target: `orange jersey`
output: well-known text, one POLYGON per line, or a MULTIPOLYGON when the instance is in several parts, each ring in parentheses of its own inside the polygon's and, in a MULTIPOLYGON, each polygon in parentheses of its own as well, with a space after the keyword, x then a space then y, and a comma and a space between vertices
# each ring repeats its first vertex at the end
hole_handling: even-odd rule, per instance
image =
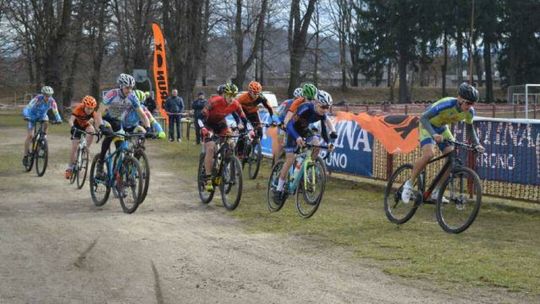
POLYGON ((307 100, 303 97, 299 97, 295 99, 289 108, 288 112, 289 111, 293 113, 297 113, 296 112, 299 106, 303 104, 307 100))
POLYGON ((83 128, 87 127, 89 123, 89 120, 92 118, 96 119, 97 114, 95 110, 89 116, 84 110, 85 107, 83 103, 80 103, 80 104, 76 106, 72 112, 72 116, 76 117, 75 118, 75 124, 83 128))
POLYGON ((249 91, 238 96, 236 99, 240 104, 242 107, 243 111, 247 114, 253 114, 258 112, 258 105, 262 103, 265 108, 269 111, 270 115, 274 114, 273 113, 272 109, 268 104, 266 99, 262 94, 257 96, 253 97, 250 96, 249 91))

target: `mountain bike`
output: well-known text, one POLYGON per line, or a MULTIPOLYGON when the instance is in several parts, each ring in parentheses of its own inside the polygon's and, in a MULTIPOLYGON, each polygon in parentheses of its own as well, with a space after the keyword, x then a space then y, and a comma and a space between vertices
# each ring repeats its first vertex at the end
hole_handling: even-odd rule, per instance
POLYGON ((146 138, 155 138, 156 135, 153 133, 143 133, 138 132, 134 133, 131 133, 129 139, 129 145, 130 155, 137 159, 141 168, 142 172, 142 177, 144 181, 144 184, 140 199, 140 205, 144 202, 148 191, 150 180, 150 167, 149 163, 148 158, 145 152, 145 144, 146 138))
POLYGON ((137 159, 130 155, 129 144, 125 139, 131 137, 122 130, 113 133, 113 141, 120 141, 116 149, 112 154, 109 149, 104 161, 103 176, 97 176, 97 164, 99 160, 99 153, 95 156, 92 162, 90 174, 90 191, 93 202, 97 206, 103 206, 107 201, 112 188, 117 194, 122 208, 124 212, 130 214, 136 211, 141 201, 141 197, 144 183, 142 170, 137 159))
POLYGON ((226 209, 231 211, 237 208, 241 199, 242 189, 242 167, 238 158, 234 155, 235 147, 235 141, 239 135, 231 135, 219 136, 213 135, 212 140, 216 140, 216 145, 213 160, 213 168, 208 176, 204 167, 205 151, 200 154, 197 180, 199 195, 202 203, 207 204, 212 200, 216 187, 219 187, 221 194, 223 204, 226 209), (212 185, 211 190, 207 189, 208 182, 212 185))
MULTIPOLYGON (((285 194, 285 198, 279 202, 274 199, 274 194, 278 186, 279 176, 283 166, 286 160, 278 160, 272 169, 269 179, 267 191, 267 199, 268 209, 272 212, 277 212, 282 208, 288 196, 295 195, 296 208, 300 216, 304 218, 310 218, 316 212, 320 205, 324 192, 327 178, 325 170, 320 161, 312 158, 313 148, 326 149, 330 152, 331 146, 306 144, 304 148, 299 149, 295 152, 296 158, 294 163, 289 170, 284 188, 285 194)), ((331 154, 328 152, 326 158, 331 154)))
MULTIPOLYGON (((427 176, 425 168, 414 182, 414 190, 410 200, 407 204, 401 200, 401 195, 405 181, 411 176, 413 164, 405 164, 397 168, 390 178, 386 187, 384 198, 385 214, 390 221, 397 224, 404 224, 412 218, 419 207, 425 203, 433 203, 429 199, 435 188, 449 170, 449 176, 442 182, 436 202, 436 215, 438 223, 445 232, 457 234, 463 232, 473 223, 477 216, 481 205, 482 195, 482 187, 478 176, 475 171, 464 165, 458 154, 459 150, 455 149, 449 153, 430 160, 427 164, 430 164, 446 158, 445 164, 426 190, 427 176)), ((455 147, 468 151, 476 152, 473 146, 459 142, 447 141, 455 147)))
POLYGON ((82 133, 81 134, 76 154, 76 160, 72 168, 72 174, 70 178, 70 185, 77 181, 77 188, 80 189, 83 187, 86 179, 89 159, 89 152, 87 146, 86 135, 94 136, 98 136, 98 140, 96 141, 96 145, 99 141, 99 133, 92 133, 77 129, 76 132, 82 133))
MULTIPOLYGON (((35 122, 40 126, 34 126, 34 130, 32 140, 31 150, 29 154, 27 154, 26 159, 23 163, 24 167, 27 172, 31 171, 35 160, 36 175, 40 177, 44 175, 47 168, 48 162, 48 144, 44 128, 44 124, 49 121, 43 120, 39 120, 35 122)), ((52 122, 52 124, 58 124, 61 122, 52 122)))
POLYGON ((260 168, 262 157, 262 147, 259 139, 255 134, 254 130, 249 130, 245 129, 240 132, 240 136, 237 142, 242 144, 236 144, 236 153, 237 157, 241 160, 242 167, 243 169, 247 163, 248 166, 248 174, 250 179, 255 179, 257 176, 260 168))

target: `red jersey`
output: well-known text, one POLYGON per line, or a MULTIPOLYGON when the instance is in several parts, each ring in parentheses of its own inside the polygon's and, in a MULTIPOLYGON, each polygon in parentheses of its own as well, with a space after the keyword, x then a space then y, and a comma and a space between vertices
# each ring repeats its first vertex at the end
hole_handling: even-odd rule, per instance
POLYGON ((207 123, 212 124, 225 123, 225 117, 230 114, 235 113, 241 118, 245 118, 245 115, 243 111, 241 106, 237 100, 233 100, 229 105, 226 100, 223 96, 216 95, 209 98, 207 104, 203 110, 202 113, 205 118, 207 123))

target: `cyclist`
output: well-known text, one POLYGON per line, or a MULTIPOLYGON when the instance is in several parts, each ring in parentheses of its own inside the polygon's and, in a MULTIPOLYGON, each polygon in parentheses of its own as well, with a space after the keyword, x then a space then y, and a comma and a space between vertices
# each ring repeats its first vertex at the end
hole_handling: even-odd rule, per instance
MULTIPOLYGON (((238 92, 238 88, 233 83, 228 83, 218 87, 218 95, 214 95, 209 98, 207 103, 202 112, 202 118, 198 122, 201 127, 201 131, 204 144, 205 158, 204 165, 208 180, 211 176, 211 169, 213 167, 215 144, 215 140, 211 133, 223 136, 230 134, 231 131, 227 124, 225 116, 236 112, 242 122, 237 121, 238 128, 242 130, 247 123, 247 119, 238 101, 234 99, 238 92)), ((212 191, 213 187, 211 183, 207 183, 207 191, 212 191)))
MULTIPOLYGON (((72 171, 76 156, 78 146, 81 136, 81 131, 92 133, 95 132, 94 126, 90 123, 92 118, 94 124, 99 126, 101 123, 101 117, 96 112, 97 103, 94 97, 87 95, 82 98, 80 104, 76 106, 72 112, 69 122, 71 129, 71 135, 72 147, 70 157, 70 161, 65 172, 65 178, 70 179, 72 175, 72 171)), ((93 136, 89 136, 87 143, 87 149, 89 150, 93 140, 93 136)))
POLYGON ((103 140, 99 160, 97 164, 97 176, 103 177, 103 163, 107 152, 113 139, 112 134, 122 129, 122 116, 126 115, 129 110, 135 110, 138 114, 140 119, 143 123, 144 127, 149 128, 150 124, 148 119, 144 113, 137 98, 133 92, 135 84, 135 80, 131 75, 121 73, 117 79, 118 88, 110 90, 106 93, 98 112, 100 117, 110 125, 110 129, 103 123, 99 125, 100 131, 107 137, 103 140))
POLYGON ((44 132, 47 133, 49 119, 47 113, 50 108, 54 114, 56 123, 61 123, 62 119, 58 111, 57 105, 55 100, 52 96, 54 93, 53 89, 49 86, 43 86, 39 95, 35 96, 23 110, 22 113, 24 119, 28 121, 27 128, 27 135, 25 140, 24 149, 23 165, 27 165, 30 144, 33 137, 33 132, 37 121, 41 120, 44 121, 44 132))
MULTIPOLYGON (((410 179, 405 182, 401 197, 404 203, 408 203, 411 197, 413 190, 413 185, 412 181, 416 180, 417 176, 423 171, 429 160, 433 158, 435 153, 434 149, 435 143, 444 154, 450 153, 455 147, 444 140, 455 140, 448 126, 448 124, 464 121, 467 127, 466 131, 473 143, 476 150, 480 152, 484 152, 484 147, 480 145, 475 129, 473 127, 473 120, 475 115, 474 104, 479 98, 479 94, 476 88, 467 83, 462 83, 458 89, 458 98, 449 97, 443 98, 433 104, 422 114, 419 125, 420 143, 422 155, 414 164, 410 179)), ((431 199, 437 200, 439 185, 437 185, 431 195, 431 199)), ((441 181, 446 180, 445 176, 441 181)), ((446 176, 450 173, 446 171, 446 176)), ((445 197, 443 201, 448 201, 445 197)))
MULTIPOLYGON (((336 132, 332 131, 328 134, 327 126, 332 124, 328 118, 327 114, 333 101, 329 94, 320 94, 319 92, 316 103, 307 102, 299 106, 297 111, 294 115, 288 122, 286 128, 287 138, 285 147, 286 159, 280 173, 278 185, 274 194, 274 200, 282 203, 286 196, 284 188, 288 171, 295 161, 295 152, 297 148, 305 146, 304 137, 308 143, 315 145, 319 145, 319 138, 313 135, 312 130, 309 125, 316 122, 321 122, 321 133, 323 138, 326 142, 330 142, 329 139, 333 140, 337 138, 336 132)), ((318 149, 314 149, 312 157, 315 158, 318 156, 318 149)), ((334 130, 332 125, 330 130, 334 130)))
MULTIPOLYGON (((155 119, 147 107, 142 104, 141 100, 147 96, 143 91, 139 90, 134 90, 134 93, 140 103, 142 110, 148 119, 151 126, 149 130, 156 134, 159 139, 165 138, 166 135, 161 126, 155 119)), ((147 130, 141 127, 142 128, 137 129, 141 122, 137 110, 131 108, 125 115, 123 120, 124 128, 128 131, 133 132, 136 128, 138 132, 145 133, 147 130)))
POLYGON ((286 125, 296 112, 298 108, 302 104, 307 101, 315 102, 315 100, 318 94, 318 90, 316 86, 310 83, 305 83, 302 88, 302 96, 296 98, 289 107, 287 111, 283 120, 283 127, 286 128, 286 125))
POLYGON ((268 128, 267 134, 272 138, 272 148, 274 163, 276 162, 278 157, 281 155, 284 145, 284 130, 281 130, 286 115, 290 107, 294 100, 302 96, 302 89, 303 88, 299 87, 294 90, 293 94, 293 98, 283 101, 276 110, 273 121, 276 121, 279 127, 268 128))
POLYGON ((268 110, 268 112, 271 118, 274 114, 272 107, 269 105, 267 100, 262 93, 262 86, 259 82, 255 81, 251 81, 248 86, 248 91, 242 94, 237 97, 237 101, 241 104, 243 110, 249 122, 250 122, 256 133, 256 140, 260 140, 262 137, 262 127, 258 113, 258 105, 261 104, 268 110))

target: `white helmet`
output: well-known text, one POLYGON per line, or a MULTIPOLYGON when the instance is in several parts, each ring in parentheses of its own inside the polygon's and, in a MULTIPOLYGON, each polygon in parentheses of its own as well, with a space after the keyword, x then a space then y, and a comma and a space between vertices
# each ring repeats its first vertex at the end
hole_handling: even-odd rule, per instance
POLYGON ((54 93, 53 89, 49 86, 43 86, 41 90, 41 93, 45 95, 52 96, 54 93))
POLYGON ((126 87, 130 87, 134 88, 135 86, 135 79, 131 76, 132 75, 121 73, 117 79, 117 83, 120 88, 126 87))
POLYGON ((317 99, 319 104, 322 105, 332 106, 333 102, 333 100, 330 94, 327 92, 323 90, 318 90, 317 99))
POLYGON ((302 96, 302 93, 303 91, 301 87, 299 87, 295 89, 293 93, 294 98, 297 98, 302 96))

